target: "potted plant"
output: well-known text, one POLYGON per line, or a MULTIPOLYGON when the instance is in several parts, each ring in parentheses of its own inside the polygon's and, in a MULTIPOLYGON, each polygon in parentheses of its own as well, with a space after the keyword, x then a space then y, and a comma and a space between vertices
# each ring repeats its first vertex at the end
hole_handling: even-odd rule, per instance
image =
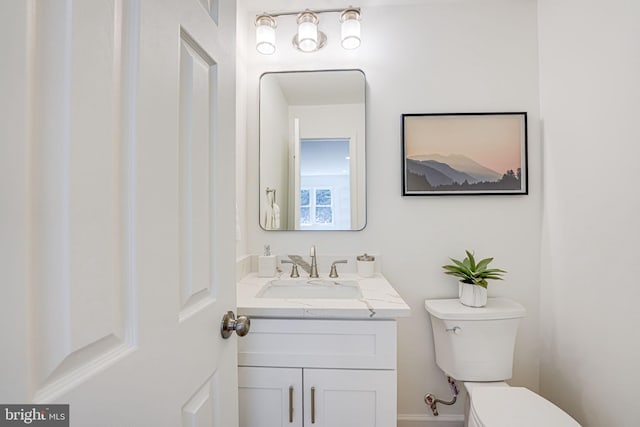
POLYGON ((460 302, 464 305, 474 307, 482 307, 486 305, 487 299, 487 288, 488 284, 487 280, 502 280, 502 275, 507 271, 496 268, 488 268, 488 264, 492 262, 494 258, 486 258, 476 262, 474 255, 470 251, 466 250, 466 257, 462 261, 451 258, 450 259, 454 264, 445 265, 441 268, 446 269, 445 274, 451 275, 459 278, 459 296, 460 302))

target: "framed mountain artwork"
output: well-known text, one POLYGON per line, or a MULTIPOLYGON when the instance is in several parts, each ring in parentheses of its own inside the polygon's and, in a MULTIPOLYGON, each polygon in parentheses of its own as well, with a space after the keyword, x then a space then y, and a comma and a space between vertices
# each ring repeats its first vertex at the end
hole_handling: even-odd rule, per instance
POLYGON ((527 112, 499 112, 497 113, 411 114, 402 114, 403 196, 423 195, 528 194, 527 174, 527 112))

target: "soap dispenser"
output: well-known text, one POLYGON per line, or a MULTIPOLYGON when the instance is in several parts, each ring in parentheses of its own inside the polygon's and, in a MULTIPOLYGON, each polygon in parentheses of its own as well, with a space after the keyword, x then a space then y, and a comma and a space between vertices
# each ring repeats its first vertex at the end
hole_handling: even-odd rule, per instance
POLYGON ((271 255, 270 245, 266 244, 265 243, 263 255, 258 257, 258 277, 273 277, 276 275, 277 263, 277 259, 275 255, 271 255))

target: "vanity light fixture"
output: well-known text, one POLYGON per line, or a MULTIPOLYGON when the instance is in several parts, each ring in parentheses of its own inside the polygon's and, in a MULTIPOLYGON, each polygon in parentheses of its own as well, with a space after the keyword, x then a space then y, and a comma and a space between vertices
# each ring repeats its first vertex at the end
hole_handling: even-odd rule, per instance
POLYGON ((360 12, 356 9, 347 9, 341 13, 340 17, 341 25, 341 41, 342 47, 349 50, 358 48, 361 42, 360 35, 360 12))
POLYGON ((255 23, 256 27, 256 48, 258 52, 265 55, 269 55, 274 53, 276 49, 275 42, 275 29, 277 25, 274 17, 266 15, 257 16, 255 23))
POLYGON ((293 45, 299 50, 306 52, 312 52, 318 50, 324 46, 326 42, 326 35, 318 29, 319 18, 314 12, 306 11, 299 14, 296 20, 298 27, 298 31, 292 41, 293 45))
POLYGON ((297 31, 292 40, 294 47, 303 52, 314 52, 322 48, 327 43, 327 37, 325 33, 319 30, 318 25, 320 20, 318 15, 324 13, 340 13, 339 22, 341 22, 341 46, 346 49, 355 49, 359 47, 361 42, 360 33, 360 9, 350 6, 346 9, 333 9, 311 10, 307 9, 303 11, 288 12, 264 13, 257 16, 255 21, 256 31, 256 48, 260 54, 271 55, 276 51, 275 38, 275 30, 277 26, 276 18, 283 16, 296 16, 297 31))

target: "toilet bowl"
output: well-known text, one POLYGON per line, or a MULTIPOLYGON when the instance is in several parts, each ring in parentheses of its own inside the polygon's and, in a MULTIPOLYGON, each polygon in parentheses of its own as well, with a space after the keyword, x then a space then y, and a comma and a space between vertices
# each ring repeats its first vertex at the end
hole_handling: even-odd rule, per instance
POLYGON ((457 299, 443 300, 425 300, 425 307, 431 317, 437 365, 450 377, 463 382, 468 397, 465 409, 465 427, 581 427, 576 421, 555 405, 533 392, 523 387, 511 387, 503 381, 511 378, 516 334, 519 321, 526 313, 524 307, 514 301, 504 298, 489 298, 486 307, 476 308, 464 306, 457 299))
POLYGON ((468 394, 467 405, 465 409, 465 427, 576 427, 581 427, 576 421, 554 404, 528 389, 523 387, 511 387, 504 382, 492 383, 473 383, 465 382, 464 386, 468 394))

